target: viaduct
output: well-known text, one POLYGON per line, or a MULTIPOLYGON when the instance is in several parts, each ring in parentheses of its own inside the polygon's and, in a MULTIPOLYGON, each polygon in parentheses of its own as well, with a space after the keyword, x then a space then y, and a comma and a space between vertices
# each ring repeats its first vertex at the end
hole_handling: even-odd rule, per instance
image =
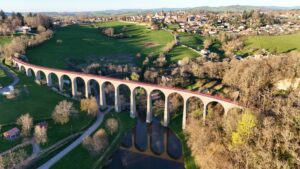
POLYGON ((165 98, 164 114, 163 125, 167 127, 170 119, 169 111, 168 109, 170 105, 168 99, 170 95, 176 93, 180 95, 183 99, 183 113, 182 126, 184 130, 186 125, 187 111, 187 103, 190 98, 194 97, 198 98, 203 102, 204 108, 203 119, 205 119, 207 112, 207 105, 212 102, 216 102, 222 105, 224 109, 225 117, 229 110, 233 108, 243 108, 235 102, 210 95, 192 91, 181 89, 162 86, 152 84, 119 79, 102 76, 69 71, 50 68, 34 65, 23 61, 13 57, 13 65, 20 70, 25 70, 27 76, 31 76, 33 71, 35 76, 36 80, 41 80, 41 73, 44 73, 48 87, 53 85, 51 75, 57 75, 58 79, 59 88, 62 92, 64 83, 63 77, 66 76, 71 79, 72 92, 72 96, 75 97, 77 96, 77 84, 76 79, 80 78, 84 81, 85 85, 85 97, 88 97, 91 92, 91 81, 94 80, 99 84, 100 102, 101 107, 106 105, 106 101, 104 89, 105 83, 108 82, 114 86, 115 90, 115 112, 121 112, 119 89, 120 86, 123 85, 127 86, 130 90, 130 116, 133 118, 137 116, 136 107, 136 101, 135 99, 136 89, 141 88, 145 89, 147 96, 147 115, 146 120, 149 124, 152 120, 152 102, 151 93, 156 90, 160 91, 164 94, 165 98))

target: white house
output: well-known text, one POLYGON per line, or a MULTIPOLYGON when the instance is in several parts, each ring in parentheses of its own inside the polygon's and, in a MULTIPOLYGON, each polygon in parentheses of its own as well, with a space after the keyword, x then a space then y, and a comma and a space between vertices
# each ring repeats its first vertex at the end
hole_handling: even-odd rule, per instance
POLYGON ((13 86, 9 86, 7 91, 3 92, 3 95, 9 95, 14 91, 14 87, 13 86))
POLYGON ((16 32, 24 33, 25 34, 31 32, 32 28, 31 30, 31 27, 27 26, 20 26, 16 27, 16 32))

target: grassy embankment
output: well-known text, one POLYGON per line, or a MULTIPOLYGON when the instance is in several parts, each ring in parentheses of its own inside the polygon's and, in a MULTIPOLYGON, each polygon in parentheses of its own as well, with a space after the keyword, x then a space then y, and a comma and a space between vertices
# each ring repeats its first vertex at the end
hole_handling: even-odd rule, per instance
POLYGON ((248 38, 245 42, 246 42, 246 50, 255 49, 266 49, 272 52, 275 51, 279 53, 286 53, 294 50, 300 52, 300 33, 296 33, 298 34, 285 35, 275 36, 252 36, 248 38))
MULTIPOLYGON (((23 114, 28 113, 32 116, 34 120, 51 119, 51 115, 55 107, 60 101, 64 100, 68 100, 64 97, 54 92, 49 88, 45 86, 41 86, 33 82, 33 79, 27 77, 22 73, 16 73, 20 78, 19 84, 17 84, 16 89, 18 92, 17 97, 10 99, 5 98, 4 96, 0 96, 0 125, 2 125, 0 132, 1 133, 15 126, 15 123, 18 117, 19 117, 23 114)), ((48 143, 42 147, 47 147, 56 142, 84 128, 92 123, 94 119, 81 112, 80 112, 78 117, 71 118, 70 122, 64 125, 59 125, 50 120, 49 122, 48 135, 48 143)), ((22 139, 18 139, 14 141, 6 141, 1 136, 0 141, 0 152, 8 149, 20 143, 22 139)), ((72 101, 76 109, 79 110, 79 103, 75 101, 70 100, 68 101, 72 101)))
POLYGON ((68 68, 68 63, 83 64, 87 64, 102 59, 102 62, 109 62, 119 64, 124 64, 131 63, 140 64, 147 55, 151 53, 158 55, 162 50, 165 45, 173 40, 173 36, 171 33, 164 30, 153 31, 143 26, 121 22, 108 22, 106 23, 99 23, 91 25, 73 25, 61 28, 57 30, 52 38, 41 45, 37 47, 31 48, 27 51, 27 55, 31 63, 56 68, 68 68), (102 34, 98 27, 113 27, 116 33, 120 33, 124 26, 126 26, 126 31, 124 31, 129 37, 120 39, 108 37, 102 34), (141 53, 141 58, 136 58, 137 53, 141 53))
POLYGON ((81 145, 77 147, 62 159, 56 164, 52 167, 55 169, 71 168, 75 169, 90 168, 99 168, 99 167, 104 165, 108 157, 110 157, 117 148, 118 148, 121 141, 122 137, 124 134, 126 132, 133 127, 134 127, 135 121, 134 119, 130 118, 129 114, 127 113, 110 113, 105 116, 105 118, 103 122, 99 128, 105 128, 105 121, 110 118, 114 118, 118 119, 120 127, 118 132, 112 135, 108 134, 109 138, 109 146, 105 149, 103 154, 100 154, 95 156, 91 156, 89 152, 81 145), (78 161, 75 164, 74 161, 78 161))

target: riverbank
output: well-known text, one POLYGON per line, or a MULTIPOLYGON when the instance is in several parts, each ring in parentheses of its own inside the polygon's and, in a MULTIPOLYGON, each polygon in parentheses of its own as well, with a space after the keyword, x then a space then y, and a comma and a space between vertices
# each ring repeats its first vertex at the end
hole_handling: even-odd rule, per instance
POLYGON ((187 136, 182 129, 182 115, 177 115, 170 121, 169 128, 174 132, 178 139, 180 139, 181 143, 182 143, 182 147, 184 159, 185 168, 188 169, 198 169, 198 168, 195 163, 194 156, 193 158, 192 153, 190 149, 187 144, 187 136))

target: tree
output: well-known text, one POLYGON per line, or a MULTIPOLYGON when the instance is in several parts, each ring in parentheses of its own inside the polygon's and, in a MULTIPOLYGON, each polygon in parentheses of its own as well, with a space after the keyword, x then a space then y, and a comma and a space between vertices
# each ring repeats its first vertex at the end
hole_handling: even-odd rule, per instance
POLYGON ((0 21, 2 21, 6 20, 7 17, 4 11, 2 10, 0 10, 0 21))
POLYGON ((116 132, 118 131, 119 125, 118 120, 114 119, 115 118, 111 118, 107 120, 106 123, 106 128, 110 133, 111 135, 116 132))
POLYGON ((17 120, 17 124, 21 126, 22 126, 22 135, 24 136, 28 136, 30 135, 30 131, 32 127, 33 123, 33 120, 31 116, 27 113, 28 114, 23 115, 17 120))
POLYGON ((47 129, 46 127, 36 126, 35 129, 34 136, 36 143, 41 144, 45 144, 47 141, 48 140, 47 135, 47 129))
POLYGON ((37 28, 38 33, 45 32, 46 30, 47 29, 43 26, 39 25, 37 28))
POLYGON ((108 36, 111 37, 114 35, 114 28, 107 28, 103 30, 103 33, 108 36))
POLYGON ((4 165, 3 159, 1 155, 0 158, 0 169, 4 169, 5 166, 4 165))
POLYGON ((249 137, 252 133, 254 128, 257 124, 257 120, 255 116, 248 110, 242 115, 242 119, 238 122, 237 130, 236 131, 232 133, 232 137, 231 138, 233 147, 244 146, 242 145, 246 144, 249 138, 249 137))
POLYGON ((131 80, 135 81, 139 81, 140 76, 138 76, 140 75, 135 72, 132 72, 130 78, 131 80))
POLYGON ((157 58, 156 62, 158 65, 156 66, 160 67, 163 67, 167 62, 166 57, 164 53, 160 53, 159 57, 157 58))
POLYGON ((229 56, 235 55, 233 54, 238 51, 239 50, 240 50, 244 47, 244 43, 243 41, 239 39, 235 39, 235 40, 228 41, 227 43, 224 43, 222 47, 225 52, 226 55, 229 56))
POLYGON ((69 119, 72 114, 72 113, 76 113, 76 111, 73 106, 73 103, 71 102, 69 102, 65 100, 64 100, 60 102, 59 103, 55 108, 52 114, 52 117, 55 122, 60 124, 64 124, 70 121, 69 120, 69 119))
POLYGON ((100 152, 104 150, 105 146, 106 148, 108 144, 108 138, 105 130, 104 129, 100 129, 94 134, 93 138, 94 142, 94 150, 95 148, 96 152, 100 152))
POLYGON ((212 44, 212 40, 210 39, 205 39, 204 44, 203 44, 205 49, 208 49, 212 44))
POLYGON ((92 98, 83 99, 82 98, 80 102, 81 108, 82 111, 87 111, 88 114, 94 116, 96 116, 98 111, 98 105, 95 97, 90 97, 92 98))
MULTIPOLYGON (((2 168, 8 168, 6 169, 15 168, 21 163, 28 157, 28 155, 24 149, 17 149, 19 150, 11 151, 1 157, 0 155, 0 158, 2 158, 3 164, 1 165, 5 166, 2 168)), ((0 167, 2 169, 1 166, 0 167)))
POLYGON ((219 59, 219 55, 217 53, 211 52, 208 57, 212 60, 214 61, 218 61, 219 59))
POLYGON ((83 147, 87 149, 92 155, 96 155, 103 151, 108 145, 108 138, 104 129, 100 129, 92 136, 94 137, 89 136, 84 139, 82 143, 83 147))

